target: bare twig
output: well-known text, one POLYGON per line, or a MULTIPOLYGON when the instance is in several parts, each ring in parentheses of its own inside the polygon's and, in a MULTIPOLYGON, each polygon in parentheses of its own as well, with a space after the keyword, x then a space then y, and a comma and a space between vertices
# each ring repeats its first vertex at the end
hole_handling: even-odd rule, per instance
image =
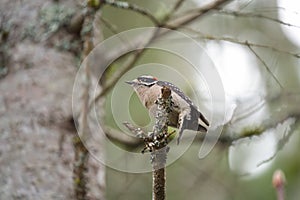
MULTIPOLYGON (((300 26, 283 21, 279 19, 278 19, 263 15, 264 14, 259 14, 251 12, 244 12, 232 10, 229 10, 221 8, 215 8, 214 10, 219 14, 227 15, 236 17, 253 18, 258 18, 274 22, 278 23, 282 25, 291 27, 300 28, 300 26)), ((198 9, 192 9, 183 13, 183 15, 185 15, 189 13, 197 13, 198 11, 198 9)), ((278 6, 277 8, 273 8, 275 9, 279 9, 278 6)), ((265 10, 261 10, 264 11, 265 13, 265 10)))
POLYGON ((128 41, 128 39, 123 37, 118 34, 118 31, 115 25, 112 24, 102 16, 101 15, 100 19, 107 28, 120 39, 120 41, 129 46, 131 45, 130 41, 128 41))
POLYGON ((123 1, 111 0, 102 0, 102 3, 118 8, 122 9, 129 10, 139 13, 144 16, 148 17, 156 26, 160 26, 160 23, 155 16, 151 14, 151 12, 144 8, 142 8, 132 3, 127 2, 123 1))
POLYGON ((258 58, 265 68, 277 83, 280 87, 281 89, 285 89, 284 88, 277 78, 273 73, 265 62, 254 50, 250 45, 247 45, 251 52, 258 58))
POLYGON ((91 103, 89 107, 89 109, 91 108, 94 103, 95 103, 101 98, 107 94, 110 90, 117 82, 122 75, 123 75, 129 70, 134 67, 134 65, 145 51, 147 46, 152 43, 153 40, 155 40, 159 32, 159 29, 157 29, 148 40, 147 42, 135 51, 131 57, 129 57, 127 63, 126 63, 114 74, 110 78, 110 82, 103 86, 102 90, 94 99, 91 103))
POLYGON ((216 37, 211 35, 207 35, 200 32, 201 31, 193 30, 195 29, 185 27, 183 29, 193 33, 195 33, 197 34, 196 39, 200 39, 216 41, 223 41, 238 44, 245 46, 257 47, 267 49, 269 49, 275 52, 277 52, 287 54, 296 58, 300 58, 300 53, 297 53, 284 50, 271 46, 266 45, 262 44, 259 44, 247 41, 241 41, 235 38, 227 37, 216 37))
POLYGON ((186 0, 178 0, 175 5, 170 12, 170 16, 179 9, 184 2, 186 0))
POLYGON ((260 14, 253 13, 247 12, 242 12, 234 11, 230 10, 218 9, 218 14, 229 15, 239 17, 259 18, 271 21, 287 26, 291 27, 300 28, 300 26, 295 25, 290 23, 285 22, 279 19, 274 18, 270 17, 260 14))
POLYGON ((120 77, 133 67, 134 67, 134 65, 137 61, 139 58, 140 54, 142 54, 143 53, 145 49, 143 48, 144 49, 140 49, 134 52, 134 54, 129 58, 128 62, 113 75, 110 78, 110 82, 106 83, 103 87, 101 92, 96 96, 92 102, 91 101, 90 108, 91 108, 93 104, 97 102, 97 101, 108 93, 112 87, 116 84, 120 77))
MULTIPOLYGON (((91 108, 92 104, 96 102, 102 97, 106 95, 109 90, 113 87, 120 77, 133 67, 134 67, 134 65, 140 57, 145 50, 146 47, 150 44, 157 38, 162 36, 169 32, 169 30, 164 31, 166 32, 162 32, 156 31, 148 41, 147 43, 146 43, 137 50, 134 53, 130 59, 128 63, 127 63, 118 70, 119 71, 110 78, 111 81, 104 86, 102 91, 95 97, 91 104, 89 108, 91 108)), ((185 25, 197 19, 207 13, 212 9, 219 7, 224 4, 230 1, 228 0, 217 0, 199 9, 199 12, 192 16, 189 16, 183 19, 178 19, 173 21, 169 23, 167 22, 163 22, 160 27, 163 27, 171 29, 177 29, 184 25, 185 25)))
POLYGON ((227 3, 228 3, 232 0, 217 0, 212 2, 211 2, 204 6, 198 9, 191 13, 187 13, 186 15, 179 17, 165 24, 164 27, 167 28, 174 30, 175 30, 182 27, 182 26, 187 25, 197 19, 198 19, 208 13, 208 12, 213 10, 219 8, 227 3))
POLYGON ((100 19, 103 23, 108 29, 109 30, 114 34, 116 34, 114 35, 118 34, 118 32, 117 27, 113 24, 110 23, 107 19, 102 16, 101 15, 100 19))
MULTIPOLYGON (((127 147, 136 148, 142 145, 142 141, 139 138, 127 135, 122 132, 115 129, 109 128, 105 128, 104 131, 105 135, 110 139, 121 144, 123 144, 127 146, 127 147)), ((131 132, 136 133, 131 129, 129 128, 125 125, 131 132)), ((136 134, 137 136, 137 133, 136 134)))
POLYGON ((178 0, 176 3, 169 12, 168 15, 165 16, 163 20, 163 23, 167 22, 170 18, 181 6, 183 4, 185 0, 178 0))
MULTIPOLYGON (((259 135, 264 133, 268 130, 276 128, 278 124, 283 123, 287 120, 294 118, 295 120, 294 124, 291 127, 289 131, 285 136, 285 137, 279 140, 277 149, 278 151, 282 149, 295 129, 299 126, 300 120, 300 110, 295 109, 291 108, 293 110, 285 112, 281 112, 271 118, 269 118, 263 122, 256 128, 251 129, 250 127, 246 133, 244 128, 244 131, 232 133, 230 129, 231 121, 223 125, 223 133, 218 139, 219 144, 227 146, 238 140, 245 138, 250 138, 250 137, 259 135)), ((278 108, 278 105, 284 105, 284 102, 288 102, 293 105, 297 106, 300 98, 299 95, 290 95, 286 94, 275 98, 276 99, 267 99, 263 101, 262 105, 268 104, 269 106, 278 108)), ((199 142, 207 141, 205 142, 215 141, 215 137, 211 137, 209 134, 205 135, 201 134, 197 134, 195 140, 195 141, 199 142)), ((134 149, 140 147, 141 143, 137 141, 135 143, 125 140, 121 140, 119 137, 118 141, 125 145, 127 145, 134 149)), ((263 107, 259 106, 253 110, 256 110, 263 107)), ((273 158, 275 156, 271 156, 266 162, 273 158)), ((114 135, 123 135, 119 132, 114 135)), ((251 115, 252 111, 250 111, 249 115, 251 115)), ((106 133, 109 134, 111 133, 106 133)), ((190 136, 193 137, 195 136, 190 136)))
MULTIPOLYGON (((262 134, 268 130, 272 129, 277 127, 277 125, 283 123, 287 120, 292 118, 296 119, 293 125, 289 131, 292 132, 300 123, 300 110, 298 106, 298 102, 300 101, 300 94, 295 94, 283 93, 275 97, 262 100, 262 104, 258 104, 258 108, 254 108, 255 112, 256 110, 264 108, 260 105, 267 105, 275 109, 272 110, 279 110, 280 107, 288 102, 289 104, 289 108, 287 108, 283 111, 272 113, 272 117, 268 118, 261 123, 257 128, 252 129, 256 131, 251 131, 251 127, 248 132, 234 132, 233 134, 229 127, 232 125, 232 121, 229 121, 225 124, 223 124, 223 133, 218 139, 219 143, 227 145, 231 145, 233 141, 234 142, 240 139, 252 137, 253 136, 262 134)), ((201 134, 196 134, 196 141, 202 142, 206 138, 207 143, 211 141, 209 140, 215 141, 215 138, 210 136, 209 134, 205 135, 201 134)), ((281 140, 279 142, 278 150, 282 149, 287 140, 290 135, 288 134, 281 140)), ((248 117, 252 113, 252 109, 250 112, 247 112, 248 117)), ((240 120, 240 118, 234 121, 240 120)))
MULTIPOLYGON (((196 19, 198 19, 206 14, 210 11, 214 9, 220 9, 226 3, 231 2, 228 0, 219 0, 208 4, 205 6, 197 9, 197 11, 175 19, 170 21, 166 21, 165 23, 161 23, 161 27, 164 27, 174 29, 182 28, 183 26, 190 23, 196 19)), ((116 74, 112 77, 110 82, 106 85, 101 93, 96 97, 95 101, 104 96, 114 85, 117 81, 119 77, 131 68, 132 68, 143 52, 145 47, 149 44, 156 38, 160 37, 170 31, 161 32, 151 38, 148 43, 141 47, 141 50, 135 51, 128 63, 124 65, 121 69, 121 71, 116 74)), ((220 40, 239 44, 244 45, 248 47, 257 47, 264 48, 279 52, 288 54, 293 56, 300 59, 300 54, 298 53, 289 52, 284 50, 278 49, 275 47, 270 46, 261 44, 257 44, 246 41, 239 41, 233 38, 223 37, 219 38, 207 35, 205 36, 199 36, 204 39, 215 40, 220 40)), ((221 136, 220 141, 226 143, 230 143, 233 141, 243 137, 250 137, 244 135, 242 136, 238 136, 233 138, 231 137, 221 136)), ((183 1, 178 0, 180 6, 183 1)), ((279 83, 278 83, 281 87, 283 86, 279 83)), ((140 143, 135 143, 138 145, 140 143)), ((272 77, 275 78, 277 77, 272 77)))
POLYGON ((146 132, 145 132, 140 128, 135 127, 131 124, 128 122, 123 122, 124 126, 128 128, 128 130, 135 134, 136 136, 144 141, 144 145, 145 145, 142 151, 140 152, 145 153, 147 151, 151 152, 153 151, 155 146, 155 142, 160 140, 157 140, 157 137, 155 141, 151 132, 147 134, 146 132))
MULTIPOLYGON (((188 14, 182 17, 180 17, 169 22, 162 22, 161 27, 169 28, 174 30, 175 29, 182 28, 182 26, 188 24, 204 15, 210 11, 216 9, 221 9, 221 6, 231 1, 227 0, 217 0, 202 7, 198 9, 191 14, 188 14)), ((130 58, 129 62, 118 71, 114 76, 110 78, 111 81, 104 86, 102 92, 96 96, 93 102, 97 101, 102 97, 107 94, 107 93, 115 84, 120 76, 127 72, 130 68, 131 69, 136 62, 144 51, 144 49, 148 45, 157 37, 164 35, 170 31, 165 31, 167 32, 162 32, 158 34, 154 34, 154 36, 142 47, 139 50, 135 51, 134 55, 130 58)), ((285 53, 293 56, 300 59, 300 54, 278 49, 277 48, 265 45, 251 43, 247 41, 239 41, 235 39, 231 38, 221 37, 223 38, 218 38, 210 36, 202 36, 203 39, 216 40, 221 40, 235 43, 252 47, 256 47, 267 48, 279 52, 285 53)), ((173 9, 177 9, 181 5, 183 1, 179 0, 173 9)), ((112 1, 112 5, 115 5, 116 1, 112 1)), ((131 9, 132 5, 126 8, 131 9)), ((126 6, 121 7, 125 9, 126 6)), ((135 11, 139 12, 136 9, 135 11)), ((274 75, 273 76, 274 79, 274 75)))
POLYGON ((266 102, 265 100, 261 100, 260 102, 255 102, 255 105, 253 105, 250 107, 248 107, 248 110, 240 115, 236 115, 236 117, 234 112, 232 116, 232 119, 230 121, 231 125, 232 124, 239 121, 244 119, 248 117, 257 112, 265 106, 266 102))
MULTIPOLYGON (((257 167, 259 167, 264 164, 269 162, 274 159, 277 155, 279 151, 280 151, 284 148, 285 144, 287 144, 290 138, 297 127, 297 125, 299 121, 300 120, 296 118, 296 120, 290 126, 285 129, 284 134, 282 138, 278 140, 276 150, 273 155, 272 155, 268 158, 257 164, 257 167)), ((286 121, 285 119, 282 123, 285 121, 286 121)))

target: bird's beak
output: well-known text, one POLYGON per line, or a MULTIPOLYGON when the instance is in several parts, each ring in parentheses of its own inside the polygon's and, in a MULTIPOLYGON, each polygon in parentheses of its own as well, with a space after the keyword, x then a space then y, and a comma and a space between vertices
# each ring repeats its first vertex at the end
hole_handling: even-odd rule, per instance
POLYGON ((124 82, 130 85, 134 85, 135 83, 135 81, 126 81, 124 82))

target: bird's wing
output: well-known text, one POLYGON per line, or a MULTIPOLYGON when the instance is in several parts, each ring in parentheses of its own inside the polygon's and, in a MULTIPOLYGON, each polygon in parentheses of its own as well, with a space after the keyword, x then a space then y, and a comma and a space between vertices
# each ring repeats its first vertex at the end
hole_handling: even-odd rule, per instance
POLYGON ((164 87, 169 87, 177 94, 182 98, 189 104, 193 107, 194 113, 195 114, 199 117, 196 118, 200 118, 207 126, 209 126, 209 122, 208 121, 204 116, 199 110, 196 105, 195 106, 191 99, 182 92, 178 87, 171 83, 166 81, 157 81, 157 85, 164 87))
POLYGON ((188 96, 185 95, 178 87, 171 83, 166 81, 157 81, 157 85, 164 87, 164 86, 166 87, 170 87, 172 90, 173 91, 176 93, 188 103, 191 105, 195 106, 196 107, 188 96))

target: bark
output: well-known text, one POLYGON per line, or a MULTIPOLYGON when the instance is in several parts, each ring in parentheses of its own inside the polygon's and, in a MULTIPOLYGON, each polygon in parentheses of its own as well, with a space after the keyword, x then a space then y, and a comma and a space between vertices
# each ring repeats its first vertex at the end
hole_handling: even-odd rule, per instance
MULTIPOLYGON (((56 2, 36 0, 18 1, 3 0, 0 4, 0 13, 1 27, 6 27, 5 46, 1 46, 1 53, 7 53, 5 66, 7 73, 0 77, 0 193, 0 199, 74 199, 72 172, 74 161, 74 153, 72 139, 77 133, 72 116, 72 95, 74 80, 77 72, 80 41, 77 33, 69 33, 65 27, 67 19, 75 13, 81 12, 74 2, 69 0, 56 2), (51 30, 50 27, 59 27, 51 30), (62 24, 52 24, 58 22, 62 24)), ((88 173, 89 180, 87 194, 90 199, 104 199, 105 181, 105 167, 90 157, 88 173)), ((100 143, 97 150, 103 153, 101 143, 100 143)))

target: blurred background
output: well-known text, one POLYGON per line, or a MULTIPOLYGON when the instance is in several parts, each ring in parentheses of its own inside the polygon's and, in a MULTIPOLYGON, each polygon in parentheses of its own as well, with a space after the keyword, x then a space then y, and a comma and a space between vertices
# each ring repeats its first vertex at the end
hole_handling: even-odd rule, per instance
POLYGON ((123 1, 61 1, 21 0, 17 1, 1 0, 0 5, 0 150, 0 199, 150 199, 152 191, 152 176, 149 156, 140 154, 144 146, 121 123, 127 121, 150 132, 154 122, 133 91, 124 81, 131 80, 140 75, 148 74, 173 83, 179 87, 189 96, 212 123, 209 132, 219 139, 204 141, 204 136, 186 130, 182 146, 178 147, 173 141, 170 145, 172 155, 167 167, 167 199, 191 199, 278 199, 272 181, 273 174, 278 168, 284 172, 286 181, 285 188, 286 199, 295 200, 300 197, 300 159, 298 153, 300 149, 299 127, 300 123, 300 77, 299 64, 300 4, 295 0, 246 0, 224 1, 176 0, 154 1, 139 0, 123 1), (92 154, 79 162, 76 141, 77 132, 92 135, 82 143, 92 154), (97 116, 87 117, 90 110, 84 109, 85 103, 96 102, 97 116), (206 152, 201 154, 201 145, 206 145, 206 152), (158 32, 153 27, 168 28, 158 32), (86 174, 86 178, 75 178, 81 174, 86 174), (93 99, 95 90, 100 99, 93 99), (85 124, 85 116, 89 127, 84 130, 85 124), (128 152, 132 153, 132 157, 126 157, 128 152))

